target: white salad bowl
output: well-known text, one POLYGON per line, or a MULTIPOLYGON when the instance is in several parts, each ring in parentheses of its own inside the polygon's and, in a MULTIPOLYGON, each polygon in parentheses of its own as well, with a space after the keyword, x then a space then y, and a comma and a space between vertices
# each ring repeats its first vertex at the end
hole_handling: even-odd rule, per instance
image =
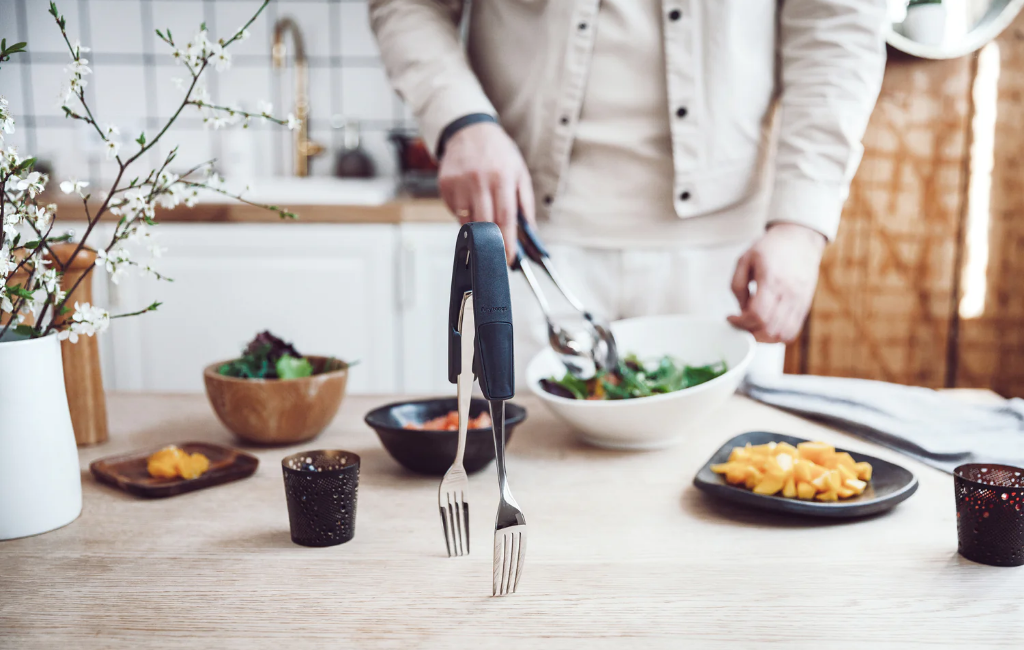
POLYGON ((642 359, 657 359, 667 354, 688 365, 703 365, 724 361, 728 369, 723 375, 702 384, 671 393, 625 400, 575 400, 554 395, 541 388, 541 379, 564 377, 565 368, 553 350, 545 349, 532 359, 527 370, 528 385, 555 414, 578 430, 583 440, 596 446, 615 449, 648 450, 671 446, 703 424, 738 388, 755 353, 756 343, 751 333, 736 329, 723 320, 693 316, 671 315, 627 319, 611 323, 620 355, 634 353, 642 359))

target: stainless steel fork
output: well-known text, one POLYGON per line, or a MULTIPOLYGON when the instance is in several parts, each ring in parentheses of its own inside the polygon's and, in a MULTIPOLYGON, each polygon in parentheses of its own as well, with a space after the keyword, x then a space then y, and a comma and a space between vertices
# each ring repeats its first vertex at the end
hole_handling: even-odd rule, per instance
POLYGON ((493 567, 493 586, 492 595, 500 596, 515 592, 521 576, 525 560, 527 533, 526 521, 508 486, 505 463, 505 404, 503 400, 490 400, 490 407, 496 454, 496 464, 499 482, 500 498, 495 525, 493 567))
POLYGON ((468 479, 463 460, 466 443, 474 374, 473 369, 475 334, 475 328, 472 292, 464 292, 458 323, 461 345, 461 370, 457 382, 458 422, 458 442, 455 460, 443 478, 439 488, 439 506, 449 557, 467 555, 470 550, 469 507, 466 496, 468 491, 468 479))

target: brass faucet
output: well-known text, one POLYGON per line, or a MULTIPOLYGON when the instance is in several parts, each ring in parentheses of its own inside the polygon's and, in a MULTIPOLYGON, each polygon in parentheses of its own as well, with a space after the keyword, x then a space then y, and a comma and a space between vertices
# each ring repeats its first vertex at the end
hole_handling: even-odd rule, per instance
POLYGON ((295 158, 294 175, 302 177, 309 176, 309 158, 324 152, 324 147, 308 138, 308 116, 309 110, 308 87, 308 64, 302 35, 296 22, 292 18, 284 17, 275 22, 272 51, 273 68, 278 69, 284 68, 287 51, 284 40, 285 32, 291 32, 294 47, 295 93, 295 106, 294 113, 301 123, 295 134, 295 158))

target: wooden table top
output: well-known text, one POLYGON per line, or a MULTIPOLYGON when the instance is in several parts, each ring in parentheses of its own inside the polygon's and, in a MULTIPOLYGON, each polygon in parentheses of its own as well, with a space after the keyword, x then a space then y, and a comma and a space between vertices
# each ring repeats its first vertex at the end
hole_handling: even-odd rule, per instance
POLYGON ((328 432, 300 448, 344 448, 363 457, 355 539, 346 545, 309 549, 291 543, 279 460, 298 448, 250 449, 263 463, 251 479, 163 500, 143 500, 96 483, 86 469, 97 458, 161 444, 194 440, 234 443, 201 396, 110 395, 111 442, 80 450, 85 510, 71 526, 40 536, 0 543, 0 648, 453 648, 730 648, 1021 647, 1024 643, 1024 569, 993 568, 966 561, 957 554, 952 477, 887 450, 736 396, 705 431, 673 449, 646 453, 605 451, 583 446, 531 396, 519 400, 531 413, 509 445, 509 482, 529 522, 529 550, 518 594, 491 599, 490 550, 498 488, 492 465, 470 479, 474 552, 469 557, 448 559, 436 507, 438 479, 415 476, 395 464, 362 421, 363 413, 389 398, 349 397, 328 432), (773 430, 829 442, 898 462, 918 474, 920 490, 888 514, 851 522, 822 522, 758 513, 712 501, 690 485, 695 472, 726 439, 750 429, 773 430))

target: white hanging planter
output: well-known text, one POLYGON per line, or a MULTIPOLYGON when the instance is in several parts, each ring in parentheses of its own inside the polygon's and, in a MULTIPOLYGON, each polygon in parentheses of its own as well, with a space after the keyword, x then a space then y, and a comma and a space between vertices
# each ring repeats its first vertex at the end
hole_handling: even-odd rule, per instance
POLYGON ((906 17, 903 23, 903 29, 906 36, 914 41, 925 45, 938 46, 943 45, 947 39, 947 18, 948 14, 946 6, 941 3, 927 3, 914 5, 908 8, 906 17))
POLYGON ((8 333, 0 343, 0 541, 43 533, 66 525, 80 516, 82 505, 80 465, 65 389, 60 344, 55 334, 31 340, 8 333))

